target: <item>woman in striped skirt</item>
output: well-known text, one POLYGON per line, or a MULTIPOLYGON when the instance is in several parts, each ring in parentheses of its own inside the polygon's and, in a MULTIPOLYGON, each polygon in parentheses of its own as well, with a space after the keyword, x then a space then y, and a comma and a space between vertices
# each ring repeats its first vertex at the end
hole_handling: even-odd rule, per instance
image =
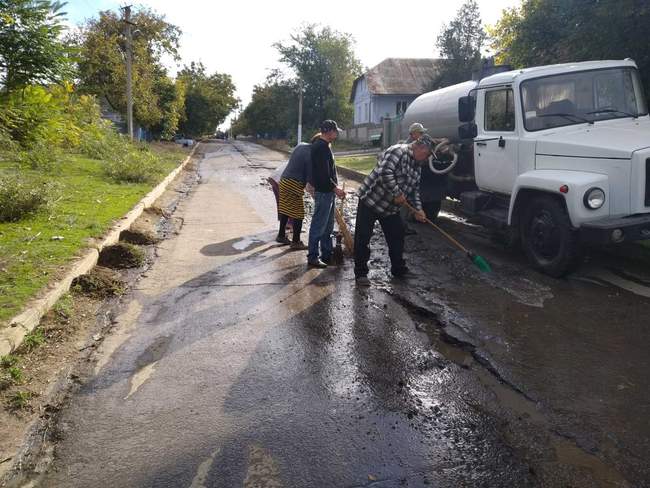
POLYGON ((307 143, 300 143, 293 151, 286 168, 282 174, 279 185, 279 210, 280 218, 279 229, 276 241, 284 245, 289 244, 292 250, 306 250, 307 246, 300 240, 300 236, 304 214, 303 196, 306 185, 310 180, 311 168, 311 145, 307 143), (286 236, 285 229, 289 218, 291 218, 293 233, 291 242, 286 236))

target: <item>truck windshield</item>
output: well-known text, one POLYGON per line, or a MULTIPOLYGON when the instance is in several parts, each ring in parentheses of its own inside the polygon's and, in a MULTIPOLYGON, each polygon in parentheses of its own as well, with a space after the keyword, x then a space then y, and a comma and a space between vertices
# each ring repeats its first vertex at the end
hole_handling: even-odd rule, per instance
POLYGON ((524 125, 527 131, 536 131, 556 127, 593 122, 609 119, 647 115, 648 111, 638 72, 633 68, 611 68, 556 75, 524 81, 521 85, 522 104, 524 116, 524 125))

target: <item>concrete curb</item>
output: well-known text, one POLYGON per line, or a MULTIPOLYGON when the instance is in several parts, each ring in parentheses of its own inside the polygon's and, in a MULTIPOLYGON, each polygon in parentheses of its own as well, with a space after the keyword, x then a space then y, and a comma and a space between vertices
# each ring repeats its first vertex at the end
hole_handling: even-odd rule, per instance
POLYGON ((354 156, 359 156, 376 155, 381 152, 381 148, 373 148, 371 149, 360 149, 356 150, 338 151, 333 152, 335 157, 354 156))
POLYGON ((344 177, 360 183, 362 183, 367 175, 363 173, 341 166, 336 165, 337 173, 344 177))
POLYGON ((97 263, 100 251, 105 247, 115 244, 118 240, 121 232, 129 228, 145 209, 151 207, 157 198, 166 190, 169 185, 191 160, 199 144, 196 144, 183 162, 176 168, 160 183, 144 197, 99 240, 92 242, 91 247, 83 251, 83 255, 74 262, 64 278, 47 286, 48 291, 42 297, 32 300, 23 311, 9 322, 9 326, 0 331, 0 356, 9 354, 21 344, 25 336, 37 327, 41 319, 69 289, 73 280, 80 275, 88 273, 97 263))

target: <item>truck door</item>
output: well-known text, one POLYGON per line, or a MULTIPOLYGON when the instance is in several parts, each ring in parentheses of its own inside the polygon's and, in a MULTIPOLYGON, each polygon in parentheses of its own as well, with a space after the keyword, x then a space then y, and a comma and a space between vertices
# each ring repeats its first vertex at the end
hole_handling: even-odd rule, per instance
POLYGON ((491 89, 484 92, 483 103, 483 110, 477 110, 477 115, 483 112, 483 121, 478 124, 479 131, 475 141, 475 172, 478 188, 506 194, 511 194, 518 171, 518 145, 519 139, 515 130, 515 104, 513 91, 511 87, 491 89))

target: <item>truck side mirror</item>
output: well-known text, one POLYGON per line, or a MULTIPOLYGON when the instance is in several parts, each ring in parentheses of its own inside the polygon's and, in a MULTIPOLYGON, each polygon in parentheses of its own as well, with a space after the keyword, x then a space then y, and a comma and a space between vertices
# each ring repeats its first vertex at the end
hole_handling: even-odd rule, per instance
POLYGON ((469 122, 458 127, 458 135, 460 140, 474 139, 477 135, 478 132, 476 123, 469 122))
POLYGON ((458 102, 458 106, 459 122, 470 122, 474 120, 475 114, 475 107, 476 99, 471 96, 465 96, 459 98, 458 102))

